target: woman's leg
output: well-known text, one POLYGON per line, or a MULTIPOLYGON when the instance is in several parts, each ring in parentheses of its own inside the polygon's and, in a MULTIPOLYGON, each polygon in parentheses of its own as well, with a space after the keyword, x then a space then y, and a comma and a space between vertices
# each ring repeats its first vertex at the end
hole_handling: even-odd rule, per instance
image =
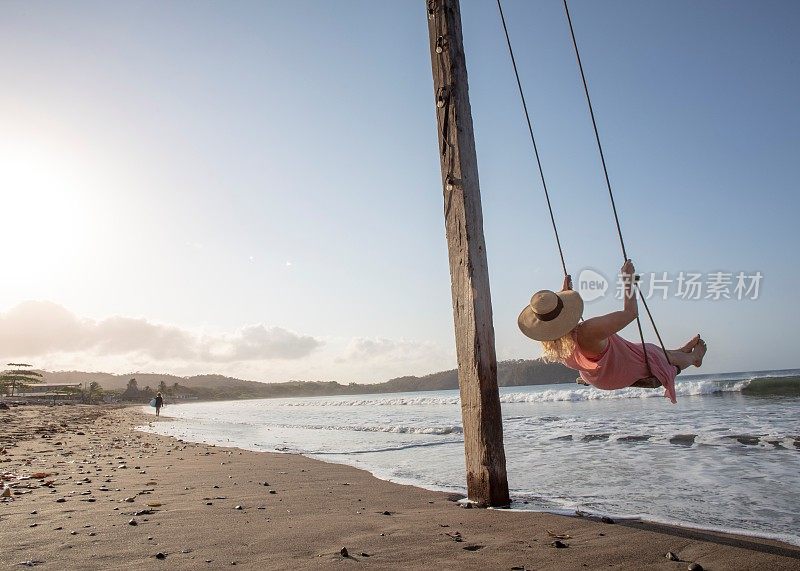
POLYGON ((691 353, 692 351, 701 340, 699 333, 691 339, 682 347, 677 350, 686 353, 691 353))
POLYGON ((707 349, 706 343, 698 337, 693 347, 690 352, 685 352, 683 348, 676 350, 668 350, 667 352, 670 363, 678 367, 683 370, 692 365, 699 367, 702 365, 703 359, 707 349))

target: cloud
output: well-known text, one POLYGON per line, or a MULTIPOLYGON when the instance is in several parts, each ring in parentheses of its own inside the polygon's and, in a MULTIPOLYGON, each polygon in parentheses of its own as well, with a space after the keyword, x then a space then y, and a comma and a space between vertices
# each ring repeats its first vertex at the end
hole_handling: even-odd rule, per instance
POLYGON ((338 362, 389 361, 395 361, 411 362, 431 359, 440 356, 441 352, 437 346, 431 343, 407 340, 395 340, 377 337, 373 338, 357 337, 351 340, 345 348, 343 355, 337 360, 338 362))
POLYGON ((245 361, 304 358, 322 345, 322 341, 281 328, 258 325, 246 326, 231 334, 213 335, 199 335, 176 326, 152 323, 144 319, 116 316, 97 321, 79 318, 58 304, 45 301, 27 301, 0 315, 0 347, 5 355, 35 357, 55 353, 88 352, 102 356, 135 354, 155 360, 203 361, 223 363, 245 361))
POLYGON ((84 325, 89 349, 104 355, 114 355, 140 352, 156 360, 177 359, 190 359, 197 356, 197 339, 192 334, 174 326, 154 324, 142 319, 114 316, 98 322, 85 321, 84 325))
POLYGON ((306 356, 323 344, 320 340, 310 336, 303 336, 279 327, 268 328, 263 325, 246 326, 231 336, 203 339, 204 360, 225 362, 236 361, 270 359, 298 359, 306 356))

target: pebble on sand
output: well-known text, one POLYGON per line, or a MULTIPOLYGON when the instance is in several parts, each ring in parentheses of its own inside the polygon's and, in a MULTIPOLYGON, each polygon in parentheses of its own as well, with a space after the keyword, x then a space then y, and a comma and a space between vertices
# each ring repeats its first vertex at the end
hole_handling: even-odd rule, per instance
POLYGON ((166 554, 162 552, 158 552, 155 556, 155 558, 161 560, 166 559, 166 554))
POLYGON ((566 543, 560 540, 556 540, 549 544, 553 547, 558 548, 567 548, 570 546, 566 543))
POLYGON ((674 553, 670 551, 671 552, 667 552, 665 556, 667 560, 674 561, 680 561, 679 557, 674 553))
POLYGON ((340 551, 341 556, 346 558, 349 557, 349 553, 346 547, 342 547, 340 551))
POLYGON ((698 563, 695 562, 688 565, 688 571, 704 571, 704 568, 698 563))
POLYGON ((138 525, 138 523, 136 519, 133 518, 128 521, 128 523, 129 525, 134 526, 138 525))

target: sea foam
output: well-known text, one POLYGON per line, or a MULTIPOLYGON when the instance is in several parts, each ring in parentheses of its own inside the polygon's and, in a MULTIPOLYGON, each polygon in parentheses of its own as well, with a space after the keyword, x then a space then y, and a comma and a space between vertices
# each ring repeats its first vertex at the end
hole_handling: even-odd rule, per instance
MULTIPOLYGON (((500 394, 501 403, 570 402, 640 398, 664 397, 664 390, 657 389, 628 388, 610 391, 589 387, 565 385, 571 388, 560 388, 547 389, 534 392, 514 392, 500 394)), ((431 395, 432 396, 408 396, 379 398, 354 398, 340 397, 322 400, 294 400, 281 403, 281 406, 294 407, 347 407, 370 406, 449 406, 461 404, 458 395, 444 397, 431 395)), ((746 379, 735 381, 721 381, 711 380, 685 381, 676 383, 676 396, 701 396, 717 393, 742 392, 754 379, 746 379)))

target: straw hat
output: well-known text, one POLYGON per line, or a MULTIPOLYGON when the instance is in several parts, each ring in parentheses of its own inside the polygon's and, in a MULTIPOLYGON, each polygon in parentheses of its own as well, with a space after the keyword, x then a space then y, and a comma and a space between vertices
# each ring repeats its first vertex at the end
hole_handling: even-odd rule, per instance
POLYGON ((565 335, 575 328, 579 322, 583 311, 583 300, 577 292, 572 290, 561 291, 557 293, 549 290, 542 290, 535 293, 532 297, 529 305, 524 308, 518 318, 518 325, 523 334, 532 339, 539 341, 549 341, 557 339, 565 335))

